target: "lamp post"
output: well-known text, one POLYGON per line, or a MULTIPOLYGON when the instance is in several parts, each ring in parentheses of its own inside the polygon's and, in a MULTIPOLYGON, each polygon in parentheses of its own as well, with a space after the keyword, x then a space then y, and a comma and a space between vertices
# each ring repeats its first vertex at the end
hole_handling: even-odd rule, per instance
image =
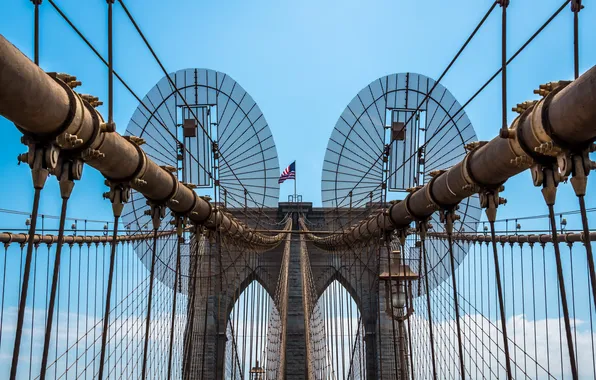
POLYGON ((418 279, 419 275, 411 270, 411 268, 405 262, 401 250, 395 250, 391 252, 391 257, 386 271, 380 274, 380 280, 385 281, 386 312, 392 319, 398 323, 398 333, 395 344, 399 347, 399 354, 401 379, 407 379, 407 357, 406 346, 405 321, 414 313, 412 291, 412 282, 418 279))
POLYGON ((259 365, 259 361, 257 359, 255 367, 253 367, 250 371, 250 380, 264 380, 264 376, 265 370, 259 365))

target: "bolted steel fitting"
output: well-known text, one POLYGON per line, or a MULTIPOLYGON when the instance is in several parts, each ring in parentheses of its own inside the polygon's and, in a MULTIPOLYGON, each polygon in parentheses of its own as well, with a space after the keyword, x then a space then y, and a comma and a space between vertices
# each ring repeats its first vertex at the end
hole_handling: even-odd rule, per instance
POLYGON ((103 105, 103 102, 99 100, 99 98, 95 96, 87 94, 79 94, 80 97, 85 101, 95 108, 99 106, 103 105))
POLYGON ((31 141, 27 138, 23 138, 22 141, 28 143, 28 152, 21 154, 17 157, 19 162, 27 163, 31 169, 34 187, 41 190, 44 186, 47 178, 58 166, 60 153, 60 149, 57 145, 52 143, 46 144, 39 144, 31 141))
MULTIPOLYGON (((65 83, 67 86, 73 89, 81 85, 82 83, 81 81, 77 81, 77 77, 64 73, 48 72, 50 73, 47 74, 56 79, 58 79, 65 83)), ((35 1, 39 1, 37 0, 32 0, 35 1)), ((41 4, 41 0, 39 0, 40 2, 41 4)))
POLYGON ((91 103, 99 100, 99 98, 89 94, 79 94, 80 97, 85 101, 91 104, 91 103))
POLYGON ((166 211, 165 205, 161 204, 151 203, 150 206, 151 207, 149 210, 145 210, 145 215, 147 215, 151 216, 154 230, 158 229, 161 223, 161 220, 165 217, 166 211))
POLYGON ((128 184, 122 183, 113 183, 109 180, 105 180, 106 185, 110 187, 110 191, 104 194, 104 198, 108 198, 111 202, 114 216, 120 216, 122 212, 125 203, 129 202, 131 195, 131 189, 128 184))
POLYGON ((469 152, 473 151, 487 144, 489 142, 485 141, 474 141, 465 145, 465 149, 469 152))
POLYGON ((414 193, 422 188, 422 186, 417 186, 413 187, 406 189, 406 192, 410 193, 414 193))
POLYGON ((17 157, 18 163, 25 163, 29 165, 32 165, 32 160, 35 157, 28 152, 24 152, 26 153, 19 154, 17 157))
POLYGON ((550 92, 562 86, 565 86, 572 82, 570 81, 557 81, 555 82, 547 82, 549 83, 539 85, 539 88, 533 91, 534 94, 537 94, 543 97, 547 96, 550 92))
POLYGON ((82 154, 82 159, 85 161, 96 159, 104 158, 105 156, 106 155, 98 150, 90 148, 87 148, 82 154))
POLYGON ((510 160, 510 163, 515 165, 518 167, 525 167, 530 166, 534 163, 532 159, 528 156, 524 155, 520 156, 517 156, 513 159, 510 160))
POLYGON ((549 156, 556 156, 561 152, 560 148, 554 145, 553 141, 542 142, 538 147, 534 147, 534 151, 541 154, 549 156))
POLYGON ((582 5, 582 0, 572 0, 571 3, 571 8, 572 12, 576 13, 582 11, 580 10, 584 9, 584 5, 582 5))
POLYGON ((121 136, 125 139, 134 144, 138 146, 144 145, 146 141, 142 138, 136 136, 130 135, 128 136, 121 136))
POLYGON ((116 131, 116 126, 114 122, 107 122, 105 123, 101 123, 100 125, 100 129, 102 132, 111 133, 116 131))
POLYGON ((147 182, 144 180, 139 178, 135 178, 133 181, 133 184, 136 186, 143 186, 147 185, 147 182))
POLYGON ((535 105, 538 101, 534 100, 530 100, 532 101, 525 101, 521 103, 517 104, 517 106, 512 108, 512 111, 520 114, 524 112, 529 108, 535 105))
POLYGON ((56 144, 62 148, 73 148, 83 143, 83 139, 79 139, 77 135, 73 135, 69 133, 65 132, 56 137, 55 142, 56 140, 56 144))
POLYGON ((432 178, 437 177, 442 174, 446 172, 446 170, 442 169, 438 170, 434 170, 430 172, 429 173, 429 174, 432 178))
POLYGON ((170 172, 171 173, 175 173, 177 172, 177 168, 174 167, 169 165, 161 165, 160 167, 166 171, 170 172))

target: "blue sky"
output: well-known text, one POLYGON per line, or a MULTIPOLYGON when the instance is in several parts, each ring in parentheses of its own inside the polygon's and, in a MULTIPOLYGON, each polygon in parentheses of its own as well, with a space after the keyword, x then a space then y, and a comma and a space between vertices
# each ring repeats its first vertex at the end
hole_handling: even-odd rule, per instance
MULTIPOLYGON (((281 168, 297 159, 298 191, 305 200, 320 204, 321 168, 328 138, 341 112, 358 91, 377 78, 391 73, 411 71, 437 78, 492 3, 488 1, 465 2, 333 1, 272 2, 266 1, 243 2, 239 1, 212 2, 176 1, 164 6, 163 2, 149 0, 127 4, 169 72, 191 67, 215 69, 229 74, 251 94, 265 115, 276 142, 281 168)), ((572 78, 572 13, 566 9, 509 67, 508 107, 535 97, 531 91, 545 81, 572 78)), ((107 70, 71 30, 47 2, 41 8, 41 66, 48 71, 69 72, 84 82, 81 91, 107 99, 107 70)), ((462 104, 495 72, 500 63, 500 17, 498 8, 442 82, 462 104)), ((143 96, 163 75, 120 8, 115 5, 115 68, 139 95, 143 96)), ((513 52, 557 9, 561 0, 515 1, 510 5, 508 51, 513 52)), ((87 1, 83 7, 79 1, 64 0, 56 2, 100 51, 106 55, 106 7, 104 1, 87 1)), ((4 5, 0 17, 0 32, 30 57, 33 50, 32 24, 33 16, 31 3, 23 0, 4 5)), ((498 78, 466 109, 480 139, 490 139, 497 133, 500 121, 500 82, 498 78)), ((2 171, 16 183, 24 183, 29 170, 14 165, 16 154, 23 151, 17 131, 6 120, 0 120, 8 145, 0 154, 2 171)), ((587 48, 596 44, 595 26, 587 21, 595 19, 596 10, 587 7, 581 14, 580 42, 581 50, 580 69, 584 71, 596 62, 596 53, 587 48)), ((104 185, 101 176, 88 167, 73 196, 73 205, 100 204, 104 185)), ((123 132, 137 104, 121 85, 116 83, 115 118, 119 131, 123 132)), ((508 182, 506 195, 511 203, 529 210, 544 210, 541 199, 516 203, 517 191, 530 180, 528 173, 508 182)), ((3 197, 0 207, 29 211, 31 198, 24 196, 17 200, 3 197)), ((56 214, 59 204, 44 196, 42 211, 56 214)), ((575 208, 575 200, 560 196, 560 209, 575 208)), ((293 183, 282 184, 280 200, 293 192, 293 183)), ((97 207, 97 215, 110 219, 109 207, 97 207)), ((75 206, 69 211, 74 217, 87 215, 75 206)), ((15 195, 13 187, 4 187, 0 195, 15 195)), ((57 192, 57 186, 51 181, 47 192, 57 192)), ((104 106, 99 109, 105 115, 108 109, 104 106)), ((21 188, 21 194, 27 194, 28 188, 21 188)))
MULTIPOLYGON (((340 114, 353 97, 370 82, 385 75, 410 71, 437 78, 492 3, 488 0, 468 1, 322 0, 282 1, 207 1, 176 0, 167 2, 155 0, 129 1, 127 5, 169 72, 187 68, 208 68, 227 73, 251 95, 264 113, 275 139, 281 170, 293 160, 297 161, 298 189, 304 200, 320 204, 321 169, 328 139, 340 114)), ((572 12, 567 8, 508 68, 508 107, 537 97, 531 92, 542 82, 572 78, 572 12)), ((77 76, 83 83, 80 92, 93 94, 105 101, 107 97, 107 69, 45 1, 41 8, 41 33, 40 64, 45 70, 64 72, 77 76)), ((500 11, 498 7, 456 64, 442 82, 462 104, 500 67, 500 11)), ((143 97, 163 75, 120 7, 115 5, 115 68, 139 96, 143 97)), ((29 168, 16 165, 16 155, 26 150, 19 142, 20 134, 12 124, 0 117, 4 140, 0 163, 4 186, 0 186, 0 208, 29 211, 33 202, 29 168)), ((561 0, 513 0, 509 8, 508 53, 513 53, 561 5, 561 0)), ((57 0, 58 4, 103 55, 107 56, 106 5, 104 0, 85 1, 57 0)), ((31 58, 33 51, 33 8, 29 0, 6 0, 0 6, 0 33, 31 58)), ((100 195, 106 190, 100 173, 87 167, 82 181, 76 185, 69 209, 70 217, 112 220, 111 207, 100 195)), ((499 209, 499 218, 543 214, 547 211, 538 189, 532 188, 530 174, 526 172, 508 181, 504 195, 510 203, 499 209)), ((466 109, 480 139, 488 140, 496 135, 500 126, 500 78, 498 78, 466 109)), ((589 5, 580 14, 580 72, 585 71, 596 63, 596 8, 589 5)), ((116 81, 115 94, 115 120, 122 134, 137 105, 136 100, 116 81)), ((60 200, 57 182, 49 179, 41 203, 41 213, 59 215, 60 200)), ((577 201, 569 185, 560 187, 556 207, 558 211, 577 209, 577 201)), ((0 228, 14 227, 13 221, 24 222, 25 217, 4 216, 0 228)), ((289 181, 281 186, 280 200, 293 192, 293 184, 289 181)), ((588 207, 596 206, 596 197, 587 196, 588 207)), ((102 223, 90 223, 90 228, 102 228, 102 223)), ((535 227, 548 227, 545 219, 535 227)), ((517 115, 509 113, 509 123, 517 115)), ((99 110, 106 116, 107 106, 99 110)))

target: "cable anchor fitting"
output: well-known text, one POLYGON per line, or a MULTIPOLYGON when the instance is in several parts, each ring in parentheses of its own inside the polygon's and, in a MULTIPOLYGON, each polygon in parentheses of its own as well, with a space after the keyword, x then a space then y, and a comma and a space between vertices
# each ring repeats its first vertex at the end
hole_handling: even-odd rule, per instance
POLYGON ((459 205, 454 205, 439 211, 440 221, 442 223, 445 225, 445 230, 448 235, 452 235, 453 231, 454 223, 455 221, 460 220, 460 215, 456 214, 456 212, 459 208, 459 205))
POLYGON ((590 160, 589 153, 593 151, 594 145, 591 146, 577 153, 571 153, 558 157, 557 161, 559 172, 563 172, 567 175, 573 175, 570 181, 575 192, 576 196, 583 196, 586 194, 587 180, 590 171, 596 169, 596 162, 590 160))
POLYGON ((161 220, 165 217, 166 209, 165 205, 162 203, 158 203, 147 201, 147 203, 151 208, 145 211, 145 215, 150 216, 152 220, 154 230, 158 230, 161 224, 161 220))
POLYGON ((103 198, 111 200, 112 204, 113 213, 115 217, 120 217, 125 203, 129 202, 131 195, 131 189, 129 184, 120 182, 113 182, 109 180, 105 180, 105 184, 110 187, 109 191, 103 194, 103 198))
POLYGON ((577 13, 584 9, 584 5, 582 5, 582 0, 572 0, 571 3, 571 8, 572 12, 577 13))
POLYGON ((536 165, 531 168, 534 186, 538 187, 542 185, 542 193, 546 203, 549 206, 554 206, 556 199, 557 185, 563 180, 567 178, 562 175, 565 174, 559 172, 557 164, 554 163, 550 165, 536 165))
POLYGON ((59 182, 60 191, 62 199, 69 199, 74 187, 74 180, 81 180, 84 165, 83 160, 78 156, 76 157, 72 157, 66 158, 60 157, 59 162, 53 173, 57 178, 59 182))
POLYGON ((418 231, 420 238, 420 240, 426 240, 428 230, 433 228, 432 224, 430 222, 429 224, 429 219, 425 219, 416 222, 416 227, 418 231))
POLYGON ((496 218, 497 209, 499 205, 504 205, 508 202, 506 199, 499 196, 499 192, 504 191, 504 186, 500 186, 495 188, 484 188, 479 191, 479 199, 481 208, 485 209, 486 216, 489 222, 494 222, 496 218))
POLYGON ((27 163, 31 169, 32 177, 35 190, 36 189, 43 189, 48 176, 55 170, 58 165, 60 149, 55 143, 41 143, 33 140, 26 136, 22 136, 21 141, 22 143, 28 146, 28 152, 18 155, 18 163, 27 163))

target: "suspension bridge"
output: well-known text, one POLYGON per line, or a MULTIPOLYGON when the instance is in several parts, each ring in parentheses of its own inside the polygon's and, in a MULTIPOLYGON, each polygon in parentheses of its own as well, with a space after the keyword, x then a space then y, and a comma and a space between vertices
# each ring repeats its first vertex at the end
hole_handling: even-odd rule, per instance
POLYGON ((579 25, 583 7, 581 0, 564 1, 515 53, 507 55, 509 0, 495 1, 438 78, 408 71, 380 77, 363 88, 344 109, 332 131, 323 162, 321 207, 296 194, 280 202, 278 157, 271 130, 258 104, 245 89, 225 72, 196 68, 168 72, 124 0, 107 0, 107 55, 103 55, 55 0, 34 0, 33 58, 0 34, 0 114, 19 132, 26 151, 17 157, 22 170, 31 172, 31 183, 6 183, 19 198, 32 186, 31 210, 0 209, 6 230, 0 233, 0 377, 10 379, 338 379, 596 379, 596 280, 592 242, 596 240, 588 177, 596 165, 590 158, 596 147, 596 66, 580 73, 579 25), (526 101, 507 99, 507 68, 556 18, 573 17, 573 76, 538 84, 526 101), (41 7, 56 13, 81 39, 108 71, 106 107, 73 73, 46 72, 40 62, 41 7), (440 82, 493 14, 498 14, 502 30, 500 67, 469 100, 461 102, 440 82), (139 96, 114 67, 114 8, 122 11, 164 74, 145 96, 139 96), (479 141, 465 108, 497 78, 502 79, 501 127, 491 141, 479 141), (104 207, 111 208, 113 219, 71 217, 69 200, 93 170, 105 179, 104 207), (549 212, 504 219, 497 214, 507 202, 508 179, 530 171, 532 180, 512 192, 542 199, 549 212), (113 87, 117 80, 139 103, 126 128, 115 128, 113 87), (58 216, 39 213, 40 202, 55 202, 61 211, 58 216), (511 107, 518 117, 508 122, 511 107), (57 187, 59 198, 46 188, 57 187))

